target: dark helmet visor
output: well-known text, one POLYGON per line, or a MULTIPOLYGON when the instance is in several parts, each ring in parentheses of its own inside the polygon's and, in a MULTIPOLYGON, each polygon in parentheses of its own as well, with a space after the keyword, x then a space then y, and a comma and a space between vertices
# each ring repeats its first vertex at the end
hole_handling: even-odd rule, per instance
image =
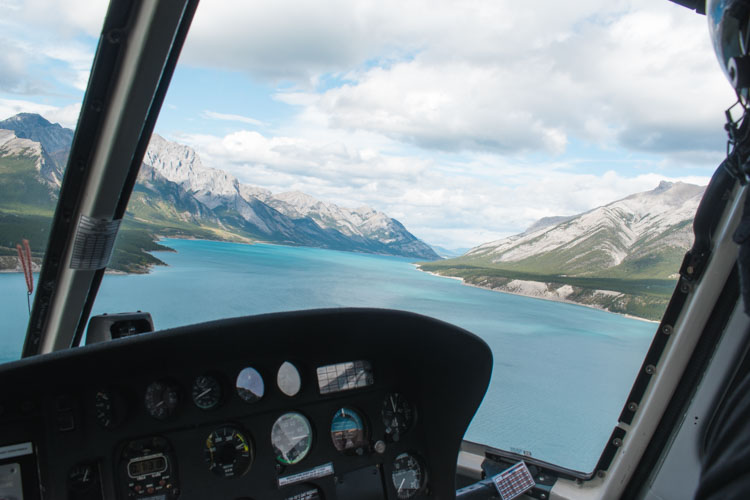
POLYGON ((740 59, 748 54, 748 18, 750 14, 750 0, 708 0, 706 8, 710 34, 716 55, 725 74, 735 89, 746 88, 750 75, 745 76, 738 74, 738 63, 742 66, 740 59))

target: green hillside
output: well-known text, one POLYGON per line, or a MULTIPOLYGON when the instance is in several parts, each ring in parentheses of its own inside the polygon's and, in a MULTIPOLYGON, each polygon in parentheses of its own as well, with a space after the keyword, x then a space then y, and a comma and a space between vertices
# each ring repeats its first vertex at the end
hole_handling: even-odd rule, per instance
MULTIPOLYGON (((149 252, 170 249, 156 242, 160 236, 184 237, 249 242, 251 238, 235 228, 230 231, 213 222, 186 218, 182 214, 188 209, 177 199, 165 199, 138 185, 132 196, 129 210, 121 227, 108 270, 136 273, 147 272, 150 266, 165 264, 149 252)), ((0 156, 0 269, 15 269, 17 262, 16 246, 24 239, 29 240, 34 262, 40 265, 46 247, 57 198, 56 189, 43 181, 36 167, 37 156, 31 155, 0 156)))
POLYGON ((464 264, 460 258, 434 262, 427 262, 418 264, 421 270, 445 276, 460 277, 468 284, 501 291, 513 280, 520 280, 546 283, 552 291, 566 285, 573 287, 573 293, 567 296, 566 300, 585 305, 598 307, 613 312, 654 320, 660 319, 674 290, 676 279, 655 279, 610 277, 606 276, 590 277, 579 277, 556 274, 545 274, 512 270, 490 265, 485 266, 464 264), (601 290, 615 292, 620 295, 597 293, 601 290))
POLYGON ((36 169, 36 157, 25 156, 8 156, 0 157, 0 210, 6 213, 44 215, 51 216, 55 206, 55 196, 52 188, 42 181, 36 169))

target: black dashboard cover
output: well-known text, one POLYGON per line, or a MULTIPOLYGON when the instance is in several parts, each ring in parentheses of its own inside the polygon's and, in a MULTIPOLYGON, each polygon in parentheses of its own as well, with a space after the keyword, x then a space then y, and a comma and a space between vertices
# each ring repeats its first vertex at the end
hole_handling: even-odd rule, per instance
POLYGON ((362 498, 375 498, 372 491, 357 491, 357 487, 338 488, 336 482, 365 470, 380 471, 381 480, 362 482, 361 489, 377 483, 383 498, 398 498, 391 476, 395 458, 405 452, 419 457, 425 468, 426 483, 414 498, 454 498, 456 463, 461 440, 488 387, 493 363, 491 351, 483 340, 464 330, 434 319, 407 312, 375 309, 325 309, 272 314, 215 321, 130 337, 21 360, 0 366, 0 447, 28 442, 33 444, 45 499, 70 498, 72 474, 80 464, 96 464, 102 498, 126 498, 127 487, 118 478, 123 466, 119 452, 126 443, 152 436, 167 439, 177 461, 180 499, 230 498, 289 499, 288 490, 278 485, 278 477, 306 472, 324 464, 333 464, 334 476, 309 481, 327 500, 337 499, 337 492, 351 491, 362 498), (208 471, 203 445, 212 430, 228 424, 245 430, 255 448, 255 459, 248 472, 240 477, 220 478, 208 471), (300 412, 310 420, 314 434, 311 452, 299 465, 278 466, 270 441, 270 430, 276 418, 288 411, 300 412), (374 382, 371 386, 321 395, 315 370, 322 366, 365 359, 371 364, 374 382), (371 445, 363 453, 341 454, 330 441, 331 418, 341 407, 356 408, 364 417, 371 445), (169 380, 180 389, 181 397, 176 413, 167 420, 156 420, 144 410, 144 390, 154 380, 169 380), (414 405, 415 416, 412 428, 397 440, 389 439, 381 414, 385 399, 393 392, 401 394, 414 405), (213 372, 225 386, 222 404, 209 412, 191 404, 191 386, 197 375, 213 372), (252 365, 264 378, 266 391, 261 400, 250 405, 237 396, 233 383, 240 369, 252 365), (104 389, 117 393, 122 419, 114 429, 98 425, 93 395, 104 389), (300 393, 289 398, 276 387, 276 372, 286 360, 298 368, 302 382, 300 393))

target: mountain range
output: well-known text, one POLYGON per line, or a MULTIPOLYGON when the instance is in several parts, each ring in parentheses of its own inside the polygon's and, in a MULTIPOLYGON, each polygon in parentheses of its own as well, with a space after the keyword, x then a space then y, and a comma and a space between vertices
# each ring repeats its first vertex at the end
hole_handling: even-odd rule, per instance
MULTIPOLYGON (((257 241, 410 257, 431 260, 440 258, 432 248, 414 236, 398 221, 368 207, 350 209, 321 201, 300 192, 274 194, 267 190, 242 183, 228 172, 203 166, 198 154, 187 146, 172 142, 154 134, 147 149, 111 265, 115 269, 127 271, 144 271, 150 265, 159 263, 158 259, 142 250, 164 249, 155 242, 158 236, 192 237, 250 242, 257 241)), ((15 243, 23 236, 31 239, 33 252, 38 255, 46 242, 46 235, 22 236, 24 225, 34 228, 34 232, 44 232, 42 220, 52 215, 74 133, 35 114, 22 113, 0 122, 0 268, 11 266, 15 243)))
POLYGON ((667 278, 676 272, 684 254, 693 241, 692 220, 706 187, 662 181, 654 190, 635 194, 576 216, 544 219, 538 221, 523 233, 483 244, 468 251, 463 257, 462 261, 487 263, 510 269, 530 271, 546 274, 554 273, 572 276, 616 276, 634 278, 667 278))
POLYGON ((540 219, 522 233, 474 247, 460 257, 420 266, 423 270, 463 278, 466 283, 502 291, 557 300, 565 300, 649 318, 659 318, 672 291, 683 256, 693 242, 692 221, 706 187, 677 182, 673 183, 662 181, 655 189, 633 195, 578 215, 540 219))
MULTIPOLYGON (((278 193, 242 183, 228 172, 205 167, 193 149, 153 134, 132 195, 110 268, 131 272, 143 272, 160 261, 149 251, 168 249, 158 244, 159 236, 188 237, 249 242, 258 241, 411 257, 422 261, 421 270, 462 278, 465 283, 501 291, 574 302, 652 319, 660 317, 674 287, 682 257, 693 241, 692 220, 705 188, 691 184, 662 182, 654 190, 638 193, 581 214, 541 218, 522 233, 474 247, 457 257, 441 247, 436 250, 448 259, 440 260, 434 249, 412 235, 398 221, 368 207, 345 208, 318 200, 298 191, 278 193)), ((23 238, 29 238, 35 258, 40 260, 73 135, 71 131, 33 114, 21 114, 0 122, 0 269, 16 268, 15 244, 23 238)))

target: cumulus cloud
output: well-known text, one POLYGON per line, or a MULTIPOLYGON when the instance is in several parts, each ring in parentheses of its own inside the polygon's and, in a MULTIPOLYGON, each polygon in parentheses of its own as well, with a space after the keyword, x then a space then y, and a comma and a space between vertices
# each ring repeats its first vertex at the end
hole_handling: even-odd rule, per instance
POLYGON ((85 90, 93 59, 96 40, 101 29, 106 6, 104 2, 87 2, 80 0, 64 0, 57 2, 38 0, 23 1, 7 0, 2 6, 3 17, 0 21, 0 91, 13 94, 34 95, 58 95, 70 92, 70 88, 80 91, 85 90))
POLYGON ((603 24, 584 21, 568 34, 536 48, 530 39, 528 48, 509 58, 501 53, 493 60, 487 58, 450 60, 426 51, 413 59, 384 67, 373 67, 348 76, 354 81, 318 94, 309 92, 308 101, 327 117, 330 127, 371 130, 424 148, 457 151, 493 151, 499 153, 539 150, 554 154, 563 152, 570 137, 602 144, 612 143, 633 150, 666 153, 693 151, 716 151, 724 142, 722 110, 732 103, 732 93, 716 66, 703 25, 676 19, 678 13, 668 12, 629 12, 603 24))
POLYGON ((272 5, 252 3, 239 6, 220 2, 202 3, 183 57, 188 63, 212 67, 241 68, 257 78, 291 81, 297 85, 287 96, 280 94, 278 99, 313 109, 326 117, 326 126, 352 130, 367 130, 427 149, 454 151, 493 151, 501 154, 523 151, 563 152, 571 138, 621 146, 633 150, 665 153, 715 150, 723 145, 722 110, 732 103, 732 92, 717 67, 708 38, 705 18, 667 2, 640 0, 523 3, 515 2, 381 1, 303 3, 280 1, 272 5), (324 75, 333 75, 337 84, 327 84, 324 75))
POLYGON ((13 7, 3 12, 10 15, 11 20, 29 26, 34 26, 36 30, 45 32, 55 39, 71 39, 83 33, 89 36, 98 37, 102 27, 107 7, 109 2, 82 0, 58 0, 51 2, 47 0, 29 0, 17 1, 9 0, 8 4, 13 7))
POLYGON ((81 43, 77 42, 71 42, 64 45, 49 45, 42 47, 40 52, 42 56, 54 61, 63 63, 63 68, 54 71, 57 78, 80 91, 85 91, 87 86, 92 66, 94 54, 92 48, 81 43))

